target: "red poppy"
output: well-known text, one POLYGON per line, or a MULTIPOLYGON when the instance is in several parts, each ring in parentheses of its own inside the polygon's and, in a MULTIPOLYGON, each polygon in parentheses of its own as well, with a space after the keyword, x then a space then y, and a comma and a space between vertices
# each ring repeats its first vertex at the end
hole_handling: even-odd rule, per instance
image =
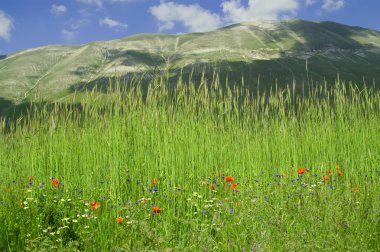
POLYGON ((324 176, 322 177, 323 181, 327 181, 330 180, 329 176, 324 176))
POLYGON ((151 184, 153 184, 154 185, 158 183, 158 180, 156 178, 152 178, 154 179, 151 179, 151 184))
POLYGON ((91 204, 91 208, 93 211, 97 209, 101 206, 101 203, 96 201, 92 201, 91 204))
POLYGON ((225 179, 226 182, 230 182, 234 181, 234 178, 231 176, 226 176, 225 179))
POLYGON ((328 170, 328 174, 331 175, 332 174, 332 170, 330 170, 332 169, 328 170))
POLYGON ((238 185, 235 183, 236 184, 231 184, 231 189, 236 190, 238 189, 238 185))
POLYGON ((155 205, 152 209, 153 213, 156 213, 157 214, 161 212, 161 208, 156 206, 155 205))
POLYGON ((30 182, 34 180, 34 177, 33 176, 29 176, 28 178, 28 182, 29 180, 30 182))
POLYGON ((57 178, 53 178, 55 179, 52 179, 52 184, 54 188, 58 188, 59 184, 59 182, 57 178))
POLYGON ((298 172, 299 175, 304 174, 306 172, 308 172, 308 170, 304 168, 298 168, 297 172, 298 172))
POLYGON ((338 165, 336 165, 335 168, 338 172, 340 170, 340 166, 338 165))
POLYGON ((211 189, 215 190, 216 186, 217 185, 213 184, 211 185, 211 189))
POLYGON ((117 219, 116 220, 118 224, 119 222, 119 224, 123 223, 124 220, 123 217, 117 217, 117 219))
POLYGON ((342 172, 338 170, 337 172, 338 176, 341 176, 342 174, 342 172))

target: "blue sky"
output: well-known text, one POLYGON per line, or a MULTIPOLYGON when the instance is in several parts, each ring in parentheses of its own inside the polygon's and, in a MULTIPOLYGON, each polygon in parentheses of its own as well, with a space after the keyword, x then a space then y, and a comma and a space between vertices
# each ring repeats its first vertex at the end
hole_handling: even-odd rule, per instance
POLYGON ((374 0, 10 0, 0 0, 0 54, 6 54, 34 47, 52 44, 81 44, 93 41, 116 39, 140 33, 181 33, 209 31, 229 24, 243 21, 266 20, 293 18, 321 21, 328 20, 373 29, 380 30, 380 0, 374 0))

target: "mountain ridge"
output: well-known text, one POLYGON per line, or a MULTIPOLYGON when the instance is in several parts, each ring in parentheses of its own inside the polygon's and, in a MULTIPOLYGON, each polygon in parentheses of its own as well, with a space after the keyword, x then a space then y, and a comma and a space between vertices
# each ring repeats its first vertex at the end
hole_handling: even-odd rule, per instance
POLYGON ((174 82, 181 71, 187 78, 193 72, 195 78, 205 72, 210 74, 217 70, 222 80, 227 77, 233 83, 240 83, 242 75, 248 83, 254 84, 260 78, 263 85, 269 86, 274 83, 285 85, 293 81, 306 82, 308 77, 317 82, 333 82, 338 74, 344 80, 360 83, 364 80, 378 83, 380 79, 380 32, 355 26, 350 26, 329 21, 315 22, 296 19, 294 20, 245 22, 226 26, 210 32, 166 35, 162 34, 140 34, 109 41, 95 41, 87 44, 71 46, 59 45, 52 45, 29 49, 0 58, 0 97, 15 104, 27 100, 41 99, 53 101, 87 89, 102 86, 108 79, 116 76, 128 79, 131 75, 144 76, 146 83, 158 76, 168 74, 174 82), (306 74, 306 60, 309 68, 306 74))

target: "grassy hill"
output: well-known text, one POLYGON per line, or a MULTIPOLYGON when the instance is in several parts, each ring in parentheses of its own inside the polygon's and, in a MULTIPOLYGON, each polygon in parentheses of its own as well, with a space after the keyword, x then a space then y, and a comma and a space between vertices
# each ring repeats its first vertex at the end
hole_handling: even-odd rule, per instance
POLYGON ((331 84, 338 75, 344 80, 352 81, 359 85, 364 83, 371 84, 380 82, 380 32, 331 22, 312 22, 301 20, 247 22, 233 25, 210 32, 175 35, 143 34, 112 41, 101 41, 78 46, 55 45, 36 48, 0 57, 0 106, 4 108, 28 100, 43 100, 47 101, 64 100, 84 90, 107 85, 110 78, 128 79, 134 77, 148 83, 154 78, 164 75, 175 81, 181 71, 185 80, 191 73, 195 80, 204 72, 209 80, 215 71, 219 72, 219 77, 223 83, 227 78, 230 83, 240 83, 243 75, 247 86, 255 86, 259 81, 261 87, 267 87, 273 84, 286 85, 295 80, 299 83, 320 82, 326 81, 331 84))

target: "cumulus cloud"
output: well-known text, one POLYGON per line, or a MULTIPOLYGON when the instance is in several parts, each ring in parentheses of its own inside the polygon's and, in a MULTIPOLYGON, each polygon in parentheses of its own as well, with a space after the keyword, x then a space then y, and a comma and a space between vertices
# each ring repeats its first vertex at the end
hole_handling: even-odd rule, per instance
POLYGON ((112 19, 108 17, 99 20, 99 24, 102 25, 108 26, 108 27, 116 30, 120 29, 125 30, 128 28, 128 25, 112 19))
POLYGON ((280 15, 287 14, 287 15, 291 14, 294 15, 299 7, 298 0, 278 0, 274 1, 262 0, 249 0, 247 6, 244 6, 241 2, 241 0, 230 0, 224 1, 221 5, 224 16, 225 21, 229 23, 236 23, 244 21, 267 20, 274 20, 279 19, 280 15))
POLYGON ((0 11, 0 38, 5 39, 3 40, 9 41, 11 37, 11 31, 14 27, 13 20, 10 16, 1 10, 0 11))
POLYGON ((71 30, 63 29, 61 31, 61 35, 63 39, 69 42, 73 41, 76 37, 76 32, 71 30))
POLYGON ((84 4, 93 5, 95 5, 99 7, 102 7, 103 3, 103 1, 101 0, 78 0, 76 1, 84 4))
POLYGON ((323 0, 322 10, 323 9, 327 11, 335 11, 340 9, 344 7, 345 5, 345 0, 323 0))
POLYGON ((168 30, 174 28, 176 22, 181 23, 185 27, 191 32, 200 32, 209 31, 218 28, 223 25, 220 16, 207 10, 196 4, 185 5, 172 2, 161 2, 159 5, 150 7, 150 13, 160 22, 159 27, 159 31, 168 30))
POLYGON ((312 5, 316 3, 317 3, 318 0, 305 0, 306 5, 312 5))
POLYGON ((146 0, 77 0, 77 2, 90 5, 96 5, 98 7, 102 7, 104 3, 104 2, 119 3, 139 2, 144 1, 148 1, 146 0))
POLYGON ((57 16, 65 14, 67 11, 67 7, 64 5, 59 5, 53 4, 51 7, 51 13, 57 16))
POLYGON ((113 3, 117 3, 117 2, 121 3, 136 2, 141 2, 145 0, 109 0, 113 3))

